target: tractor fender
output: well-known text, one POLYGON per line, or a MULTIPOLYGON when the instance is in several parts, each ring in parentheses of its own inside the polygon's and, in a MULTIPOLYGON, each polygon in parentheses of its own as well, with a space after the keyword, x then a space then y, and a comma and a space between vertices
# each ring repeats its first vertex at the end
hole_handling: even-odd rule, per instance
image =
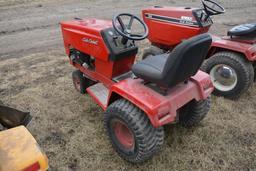
POLYGON ((142 110, 143 110, 148 117, 154 127, 158 127, 170 123, 175 122, 177 113, 177 110, 189 102, 194 99, 198 101, 202 100, 207 98, 213 90, 213 87, 209 77, 205 72, 199 71, 196 75, 192 77, 188 83, 182 83, 168 90, 170 93, 163 95, 159 92, 145 85, 143 80, 139 79, 126 79, 112 85, 109 90, 109 94, 108 98, 107 105, 108 106, 116 100, 120 98, 123 98, 129 101, 142 110))
MULTIPOLYGON (((108 99, 107 106, 108 106, 115 101, 120 98, 123 98, 129 101, 142 110, 148 117, 154 127, 156 127, 161 126, 157 123, 158 117, 157 115, 159 111, 155 108, 161 103, 157 98, 152 97, 150 93, 146 93, 144 90, 148 88, 144 86, 139 88, 138 85, 136 88, 135 86, 130 84, 131 83, 129 80, 125 80, 111 86, 108 99)), ((167 109, 162 109, 167 112, 169 110, 167 109)))
POLYGON ((219 51, 224 51, 228 50, 240 53, 245 55, 246 58, 250 61, 255 61, 256 59, 256 46, 254 46, 251 44, 244 43, 236 41, 232 41, 231 39, 226 38, 222 38, 214 36, 213 37, 213 41, 211 47, 207 56, 207 58, 211 56, 215 53, 219 51))

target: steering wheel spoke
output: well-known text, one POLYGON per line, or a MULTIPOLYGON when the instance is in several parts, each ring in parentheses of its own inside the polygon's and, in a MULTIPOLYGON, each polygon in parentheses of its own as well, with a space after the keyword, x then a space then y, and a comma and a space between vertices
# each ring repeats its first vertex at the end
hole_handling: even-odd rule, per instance
POLYGON ((131 27, 133 23, 134 18, 135 17, 131 16, 129 23, 127 27, 127 29, 131 30, 131 27))
POLYGON ((120 16, 119 17, 118 15, 117 20, 121 27, 122 31, 125 31, 125 26, 120 16))

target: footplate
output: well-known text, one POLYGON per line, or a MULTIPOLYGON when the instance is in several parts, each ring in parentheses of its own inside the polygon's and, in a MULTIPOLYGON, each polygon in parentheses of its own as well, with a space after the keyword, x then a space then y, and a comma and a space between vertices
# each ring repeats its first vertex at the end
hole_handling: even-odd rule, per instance
POLYGON ((107 89, 102 83, 98 83, 94 85, 89 87, 88 89, 87 87, 87 91, 98 104, 104 109, 106 109, 107 105, 108 96, 109 94, 109 89, 107 89))

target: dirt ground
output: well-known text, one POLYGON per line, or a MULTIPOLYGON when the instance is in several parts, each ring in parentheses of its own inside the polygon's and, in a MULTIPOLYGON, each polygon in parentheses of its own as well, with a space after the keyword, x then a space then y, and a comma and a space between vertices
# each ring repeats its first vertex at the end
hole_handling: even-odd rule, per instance
MULTIPOLYGON (((256 84, 237 101, 232 101, 221 98, 213 97, 211 110, 206 119, 197 127, 190 129, 183 128, 178 125, 170 125, 165 128, 166 134, 165 143, 161 152, 152 159, 140 165, 133 165, 122 160, 112 149, 102 126, 102 111, 88 95, 82 96, 74 90, 71 80, 71 73, 74 69, 69 65, 62 46, 62 40, 58 23, 63 20, 67 20, 77 17, 97 17, 110 19, 114 13, 123 12, 129 12, 139 15, 142 8, 152 5, 187 6, 201 6, 200 0, 161 0, 157 1, 151 0, 126 0, 83 0, 59 0, 55 1, 45 0, 0 0, 0 100, 6 104, 24 110, 30 111, 33 116, 33 121, 27 126, 49 158, 50 164, 50 170, 256 170, 256 84)), ((227 29, 236 24, 248 22, 255 22, 256 14, 256 0, 221 0, 222 4, 226 7, 227 12, 223 15, 214 17, 215 23, 210 31, 219 35, 224 35, 227 29)), ((145 41, 139 44, 143 48, 148 43, 145 41)))

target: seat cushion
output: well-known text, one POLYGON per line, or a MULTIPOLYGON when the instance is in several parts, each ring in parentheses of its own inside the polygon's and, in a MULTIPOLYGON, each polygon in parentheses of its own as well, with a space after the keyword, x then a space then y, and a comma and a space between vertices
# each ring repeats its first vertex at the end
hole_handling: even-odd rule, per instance
POLYGON ((245 24, 239 25, 234 27, 228 31, 228 36, 247 36, 256 35, 256 23, 251 23, 249 24, 245 24))
POLYGON ((210 34, 202 34, 184 41, 174 48, 172 52, 149 57, 139 62, 132 67, 132 70, 134 74, 142 79, 146 80, 146 81, 154 83, 162 87, 169 88, 176 85, 181 82, 188 80, 190 76, 193 76, 197 72, 201 65, 204 59, 207 54, 211 44, 212 40, 210 34))
POLYGON ((164 66, 168 56, 168 54, 159 54, 161 55, 151 56, 150 56, 145 59, 134 64, 132 68, 133 73, 137 76, 144 79, 144 80, 152 82, 156 82, 161 79, 163 71, 164 66))

